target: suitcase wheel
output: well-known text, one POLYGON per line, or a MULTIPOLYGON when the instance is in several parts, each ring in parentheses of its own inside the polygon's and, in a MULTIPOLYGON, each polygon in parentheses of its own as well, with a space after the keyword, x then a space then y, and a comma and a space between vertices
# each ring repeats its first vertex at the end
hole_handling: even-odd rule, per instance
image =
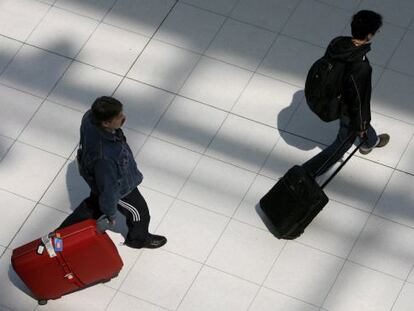
POLYGON ((38 300, 38 304, 41 305, 46 305, 48 301, 49 300, 42 299, 40 300, 38 300))

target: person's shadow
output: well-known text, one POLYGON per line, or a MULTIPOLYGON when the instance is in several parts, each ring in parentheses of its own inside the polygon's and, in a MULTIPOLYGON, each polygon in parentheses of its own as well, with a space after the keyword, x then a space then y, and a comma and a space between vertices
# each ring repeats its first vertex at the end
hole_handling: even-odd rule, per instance
POLYGON ((281 110, 277 117, 277 127, 279 130, 281 138, 289 145, 305 151, 311 150, 317 147, 320 147, 321 144, 328 145, 334 141, 338 130, 338 122, 334 121, 328 123, 321 120, 311 111, 307 105, 303 90, 295 91, 289 106, 281 110))
MULTIPOLYGON (((81 205, 84 199, 88 197, 90 191, 89 187, 80 175, 78 171, 76 160, 72 160, 67 166, 66 179, 67 190, 69 195, 69 199, 72 211, 73 211, 81 205)), ((125 217, 117 210, 117 214, 115 226, 109 230, 114 232, 119 233, 124 237, 126 237, 128 230, 126 223, 125 217)))

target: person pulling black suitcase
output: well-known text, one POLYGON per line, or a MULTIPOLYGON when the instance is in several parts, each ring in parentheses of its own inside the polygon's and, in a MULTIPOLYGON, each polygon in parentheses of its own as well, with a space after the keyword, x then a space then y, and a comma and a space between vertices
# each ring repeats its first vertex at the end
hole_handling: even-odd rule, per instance
MULTIPOLYGON (((296 165, 289 169, 285 175, 278 181, 260 201, 260 207, 273 225, 272 231, 275 236, 280 239, 294 239, 300 236, 311 222, 329 201, 329 199, 326 195, 323 190, 335 176, 350 159, 366 140, 362 140, 359 144, 344 161, 321 186, 315 181, 315 176, 318 176, 318 172, 312 177, 303 166, 296 165)), ((330 159, 320 167, 320 171, 324 170, 330 159)), ((350 135, 349 139, 354 139, 350 135)))

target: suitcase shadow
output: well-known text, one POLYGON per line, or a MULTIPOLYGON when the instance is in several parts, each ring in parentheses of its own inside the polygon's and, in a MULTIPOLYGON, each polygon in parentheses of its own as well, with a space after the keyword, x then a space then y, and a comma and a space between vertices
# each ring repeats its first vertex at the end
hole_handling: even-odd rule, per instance
POLYGON ((19 277, 14 270, 11 264, 9 265, 8 276, 10 281, 15 287, 19 289, 30 297, 34 299, 35 299, 31 292, 28 288, 19 277))

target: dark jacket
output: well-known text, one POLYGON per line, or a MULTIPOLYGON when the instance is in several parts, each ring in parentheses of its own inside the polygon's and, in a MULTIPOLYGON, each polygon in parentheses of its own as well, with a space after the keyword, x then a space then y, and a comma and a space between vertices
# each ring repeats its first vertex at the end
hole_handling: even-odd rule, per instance
POLYGON ((371 84, 372 68, 366 55, 371 49, 369 43, 359 46, 353 45, 351 37, 338 37, 333 40, 328 47, 326 52, 329 57, 342 61, 346 63, 343 88, 343 95, 344 103, 342 113, 350 118, 352 127, 357 131, 365 131, 369 126, 371 119, 370 105, 372 88, 371 84))
POLYGON ((114 134, 105 130, 93 122, 90 110, 83 117, 80 132, 81 137, 78 152, 78 164, 80 173, 90 187, 91 191, 99 195, 99 205, 102 212, 112 219, 115 218, 117 204, 120 199, 128 194, 142 182, 143 177, 141 173, 138 169, 131 150, 121 129, 116 130, 114 134))

